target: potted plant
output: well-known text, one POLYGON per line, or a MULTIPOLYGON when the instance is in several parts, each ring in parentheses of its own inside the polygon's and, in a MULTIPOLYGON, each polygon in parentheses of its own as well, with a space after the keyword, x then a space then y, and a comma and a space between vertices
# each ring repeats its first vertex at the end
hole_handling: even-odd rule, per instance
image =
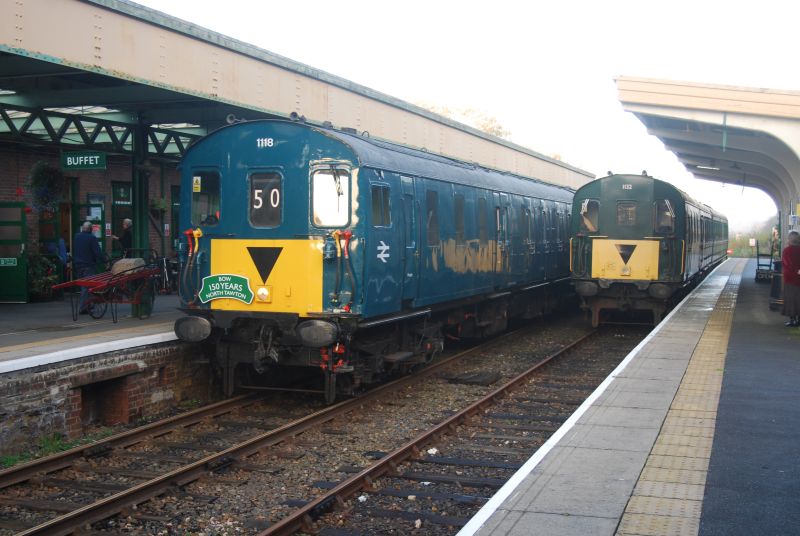
POLYGON ((55 263, 45 256, 38 254, 30 254, 28 257, 28 273, 29 289, 31 296, 34 300, 43 301, 51 299, 53 294, 52 286, 59 281, 58 269, 55 263))

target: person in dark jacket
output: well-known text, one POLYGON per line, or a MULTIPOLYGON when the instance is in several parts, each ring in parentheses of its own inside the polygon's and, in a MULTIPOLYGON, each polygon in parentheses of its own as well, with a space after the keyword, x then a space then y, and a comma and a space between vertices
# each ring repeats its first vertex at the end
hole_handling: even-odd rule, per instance
POLYGON ((782 252, 783 275, 784 291, 783 315, 789 317, 789 320, 784 324, 788 327, 796 327, 800 326, 800 233, 797 231, 789 231, 787 238, 788 245, 782 252))
POLYGON ((112 237, 120 242, 121 247, 123 251, 123 256, 127 256, 126 253, 128 250, 132 248, 132 227, 133 223, 131 219, 127 218, 123 220, 122 225, 123 229, 121 235, 118 237, 113 235, 112 237))
MULTIPOLYGON (((98 239, 92 232, 92 226, 91 222, 87 221, 81 225, 81 231, 74 236, 72 252, 73 269, 75 272, 75 278, 79 279, 96 274, 96 265, 104 259, 100 249, 98 239)), ((79 314, 88 314, 86 307, 86 300, 88 296, 88 289, 82 286, 79 307, 79 314)))

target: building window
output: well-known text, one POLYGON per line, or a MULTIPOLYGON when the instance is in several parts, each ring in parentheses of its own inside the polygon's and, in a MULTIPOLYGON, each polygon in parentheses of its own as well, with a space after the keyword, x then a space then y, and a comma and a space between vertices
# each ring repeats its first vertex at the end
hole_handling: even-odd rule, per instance
MULTIPOLYGON (((112 185, 111 222, 112 226, 111 231, 114 236, 121 236, 123 228, 123 221, 126 219, 133 219, 132 200, 132 187, 130 182, 118 182, 114 181, 112 185)), ((115 256, 121 256, 123 252, 119 241, 115 240, 111 242, 112 254, 115 256)), ((101 240, 101 244, 105 241, 101 240)))

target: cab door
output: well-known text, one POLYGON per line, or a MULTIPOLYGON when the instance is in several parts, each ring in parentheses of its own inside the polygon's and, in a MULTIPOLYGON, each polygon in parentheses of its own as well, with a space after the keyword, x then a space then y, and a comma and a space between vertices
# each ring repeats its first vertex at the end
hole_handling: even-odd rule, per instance
POLYGON ((402 252, 403 248, 402 234, 398 232, 398 218, 401 212, 394 206, 399 198, 397 176, 390 173, 362 171, 362 177, 369 177, 369 203, 368 235, 365 242, 366 284, 370 315, 380 315, 398 311, 400 307, 401 293, 401 281, 400 272, 403 268, 402 252))

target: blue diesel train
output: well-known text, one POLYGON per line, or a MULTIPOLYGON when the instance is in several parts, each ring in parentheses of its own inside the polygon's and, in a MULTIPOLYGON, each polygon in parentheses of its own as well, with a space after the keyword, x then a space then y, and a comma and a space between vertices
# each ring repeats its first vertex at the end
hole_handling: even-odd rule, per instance
POLYGON ((174 325, 179 338, 189 341, 209 340, 216 344, 215 366, 221 371, 227 393, 233 393, 241 381, 253 382, 299 366, 321 370, 327 401, 377 380, 389 373, 427 362, 443 348, 445 337, 479 337, 504 330, 510 317, 534 317, 552 309, 569 286, 569 224, 572 190, 358 135, 355 131, 336 130, 298 122, 265 120, 232 124, 209 135, 188 150, 182 164, 181 220, 186 226, 180 288, 183 316, 174 325))

